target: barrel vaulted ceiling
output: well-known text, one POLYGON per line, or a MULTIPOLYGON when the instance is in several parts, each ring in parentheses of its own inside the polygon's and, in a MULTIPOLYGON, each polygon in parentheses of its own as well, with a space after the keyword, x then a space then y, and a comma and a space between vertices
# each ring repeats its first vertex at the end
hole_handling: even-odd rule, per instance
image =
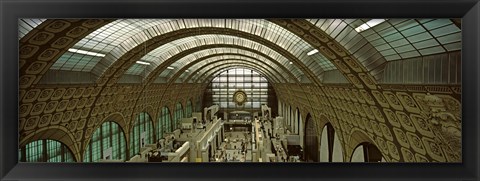
MULTIPOLYGON (((160 79, 166 82, 182 82, 187 80, 191 82, 198 79, 188 79, 194 71, 201 74, 209 68, 208 64, 215 62, 220 65, 222 60, 236 60, 255 63, 241 66, 261 66, 271 79, 275 83, 312 82, 321 85, 328 72, 337 71, 343 74, 345 79, 351 82, 356 80, 349 76, 344 66, 346 61, 338 58, 346 58, 359 63, 359 68, 370 76, 373 81, 382 80, 387 62, 448 52, 457 51, 461 48, 461 34, 459 26, 449 19, 386 19, 375 26, 359 33, 355 28, 367 23, 372 19, 324 19, 290 20, 286 25, 284 20, 242 19, 120 19, 118 20, 105 20, 102 25, 92 29, 71 46, 63 48, 49 67, 41 73, 60 71, 83 72, 91 74, 97 83, 109 81, 115 82, 125 76, 138 76, 151 82, 160 79), (149 62, 147 66, 135 62, 137 61, 149 62), (320 50, 312 55, 307 54, 313 50, 320 50), (310 29, 301 30, 306 27, 310 29)), ((24 19, 19 22, 19 40, 38 27, 50 26, 50 29, 67 24, 72 24, 71 20, 24 19)), ((63 75, 56 72, 57 77, 63 75)))
MULTIPOLYGON (((458 105, 461 78, 460 73, 461 21, 445 19, 245 19, 20 19, 19 24, 19 93, 19 108, 21 143, 40 138, 56 138, 73 150, 78 160, 95 127, 104 119, 104 112, 120 114, 125 118, 118 123, 127 131, 135 115, 143 110, 154 116, 156 107, 170 106, 182 101, 183 97, 198 97, 216 75, 233 68, 248 68, 262 74, 272 85, 280 101, 297 106, 305 117, 309 112, 318 120, 326 115, 336 129, 348 130, 340 135, 341 141, 347 143, 350 125, 358 126, 352 120, 366 120, 382 125, 383 130, 375 129, 375 133, 381 141, 388 140, 389 146, 379 146, 395 160, 410 160, 398 157, 398 150, 389 148, 401 147, 402 154, 414 152, 417 160, 425 157, 426 152, 418 140, 419 148, 400 139, 393 139, 392 131, 406 131, 411 138, 418 126, 409 123, 407 114, 416 119, 425 108, 422 100, 427 89, 440 94, 453 105, 458 105), (48 124, 66 133, 50 132, 39 134, 48 124), (46 86, 42 84, 55 84, 55 86, 46 86), (444 92, 453 92, 452 96, 444 92), (147 65, 136 62, 147 62, 147 65)), ((452 154, 447 160, 458 160, 458 155, 452 154)), ((448 107, 460 114, 458 106, 448 107)), ((437 159, 435 154, 428 159, 440 161, 445 159, 437 159)))

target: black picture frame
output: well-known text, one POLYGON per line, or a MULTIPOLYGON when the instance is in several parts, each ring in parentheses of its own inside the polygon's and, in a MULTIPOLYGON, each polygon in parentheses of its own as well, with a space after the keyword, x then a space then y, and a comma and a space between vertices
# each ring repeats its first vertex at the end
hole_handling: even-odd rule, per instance
POLYGON ((298 1, 290 0, 248 0, 243 1, 229 0, 176 0, 153 1, 149 0, 138 1, 132 0, 117 1, 101 0, 41 0, 37 1, 25 0, 11 1, 1 0, 0 7, 1 46, 0 77, 0 134, 0 180, 176 180, 229 180, 295 180, 300 179, 325 180, 479 180, 479 174, 479 106, 479 95, 480 25, 480 0, 355 0, 337 0, 333 1, 307 0, 298 1), (17 163, 18 129, 18 18, 372 18, 374 17, 399 18, 462 18, 462 69, 463 163, 456 164, 444 163, 395 163, 383 164, 337 163, 266 164, 256 163, 247 164, 195 163, 183 164, 179 163, 159 164, 122 163, 80 164, 56 163, 17 163))

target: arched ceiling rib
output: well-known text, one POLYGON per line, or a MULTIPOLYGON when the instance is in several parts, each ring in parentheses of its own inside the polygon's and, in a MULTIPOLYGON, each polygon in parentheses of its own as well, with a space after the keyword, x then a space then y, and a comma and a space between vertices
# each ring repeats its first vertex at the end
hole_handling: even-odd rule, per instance
POLYGON ((194 70, 201 69, 201 67, 205 66, 212 63, 220 62, 223 60, 240 60, 258 63, 260 67, 261 66, 268 69, 270 71, 275 72, 278 77, 281 77, 281 81, 278 83, 283 83, 288 82, 288 78, 284 77, 289 75, 288 72, 289 71, 285 72, 280 69, 275 68, 271 65, 254 57, 252 57, 240 54, 230 53, 223 53, 219 54, 213 54, 204 58, 198 59, 191 62, 177 71, 173 75, 169 77, 168 82, 175 82, 177 78, 183 80, 191 74, 194 70), (196 68, 190 68, 194 66, 196 68), (184 71, 188 69, 190 71, 184 71))
MULTIPOLYGON (((146 79, 151 81, 155 80, 162 71, 166 70, 169 65, 184 57, 192 54, 199 51, 218 48, 231 48, 243 50, 247 51, 252 52, 268 59, 275 64, 280 67, 282 67, 281 69, 288 73, 285 73, 290 76, 288 80, 295 80, 292 82, 297 82, 296 78, 293 75, 290 71, 286 71, 284 70, 288 70, 277 61, 275 61, 270 57, 254 49, 248 48, 250 47, 246 47, 235 45, 229 45, 215 44, 213 45, 206 45, 192 48, 181 52, 168 59, 158 67, 151 73, 149 75, 146 79)), ((130 60, 130 64, 126 64, 125 67, 129 67, 135 62, 131 61, 130 60)))
MULTIPOLYGON (((153 69, 163 63, 169 58, 185 50, 205 45, 228 44, 251 48, 256 50, 276 61, 280 62, 280 65, 285 67, 297 77, 300 77, 302 73, 298 68, 289 64, 289 60, 273 50, 267 47, 253 41, 239 37, 227 35, 201 35, 197 36, 188 37, 176 40, 159 47, 151 51, 146 55, 141 58, 142 61, 151 62, 153 69)), ((194 59, 214 53, 225 53, 229 52, 240 53, 252 56, 259 56, 250 51, 234 49, 213 48, 207 50, 199 51, 178 60, 168 66, 176 68, 183 66, 194 59)), ((132 71, 134 68, 130 68, 126 73, 131 74, 140 74, 142 71, 132 71)), ((163 73, 165 73, 164 69, 163 73)))
MULTIPOLYGON (((299 59, 303 61, 313 61, 311 57, 307 56, 306 52, 313 49, 310 45, 300 38, 279 26, 266 20, 258 19, 241 20, 229 19, 180 19, 178 20, 157 20, 158 22, 150 20, 145 20, 134 23, 132 23, 139 20, 117 20, 105 26, 89 35, 72 47, 72 48, 102 53, 107 55, 101 60, 103 65, 114 61, 130 50, 148 40, 160 35, 184 29, 204 27, 213 27, 240 31, 261 37, 264 39, 274 43, 293 54, 299 59), (101 45, 101 42, 109 45, 101 45), (136 30, 134 27, 138 27, 136 30)), ((90 64, 95 64, 99 60, 93 60, 86 56, 79 58, 90 64)), ((66 55, 59 58, 64 62, 71 59, 66 55)), ((61 65, 55 65, 52 67, 62 69, 61 65)), ((335 68, 329 62, 325 62, 331 68, 335 68)), ((174 43, 170 46, 176 46, 174 43)), ((80 70, 79 66, 76 70, 80 70)), ((83 68, 81 70, 89 70, 83 68)))
MULTIPOLYGON (((202 83, 205 85, 207 85, 209 83, 217 76, 228 70, 239 68, 245 68, 245 67, 234 65, 222 65, 220 66, 211 68, 205 71, 205 76, 201 77, 200 77, 196 80, 198 83, 202 83)), ((259 73, 269 81, 274 88, 275 90, 275 83, 274 83, 270 81, 268 76, 267 76, 261 72, 257 72, 259 73)), ((255 69, 249 68, 248 67, 245 69, 250 69, 254 70, 255 69)))
MULTIPOLYGON (((193 70, 201 70, 206 67, 208 67, 214 65, 231 64, 236 63, 240 63, 244 62, 245 63, 249 63, 256 66, 260 69, 262 69, 269 72, 272 77, 272 81, 273 79, 275 83, 286 82, 286 78, 279 72, 275 69, 273 69, 268 65, 267 65, 263 62, 257 61, 253 59, 250 59, 246 57, 240 57, 236 59, 235 58, 229 59, 222 59, 210 61, 207 63, 202 65, 195 69, 193 70)), ((186 80, 188 79, 183 79, 189 77, 190 75, 195 76, 195 75, 194 71, 190 74, 183 77, 180 77, 175 80, 171 80, 168 82, 172 82, 178 80, 186 80)), ((200 71, 195 71, 198 72, 200 71)))
POLYGON ((205 83, 204 81, 210 77, 212 75, 211 72, 214 69, 222 69, 234 67, 239 67, 251 69, 256 71, 260 73, 265 77, 266 77, 268 81, 273 83, 276 81, 272 81, 276 78, 269 72, 255 64, 246 62, 242 62, 238 61, 238 62, 227 63, 223 64, 216 64, 218 65, 212 68, 211 66, 196 70, 195 72, 188 76, 186 80, 184 81, 190 81, 190 80, 194 83, 205 83))
POLYGON ((210 77, 208 70, 215 68, 230 66, 230 67, 234 66, 236 67, 241 66, 248 67, 251 69, 255 69, 260 72, 267 78, 269 82, 274 83, 279 81, 276 81, 277 77, 275 77, 272 73, 265 69, 258 66, 258 64, 238 61, 231 61, 227 63, 217 63, 216 65, 212 66, 207 66, 201 69, 199 69, 199 74, 195 75, 189 78, 195 83, 205 83, 204 81, 210 77))
POLYGON ((295 75, 295 77, 299 77, 302 73, 298 68, 289 64, 289 60, 277 53, 255 43, 250 41, 250 42, 247 41, 244 43, 243 39, 240 39, 233 37, 230 39, 224 39, 212 44, 228 44, 230 43, 223 40, 230 40, 236 42, 231 42, 232 44, 244 47, 247 47, 251 49, 245 49, 227 48, 229 47, 221 48, 214 48, 203 50, 187 56, 175 62, 171 66, 176 68, 180 68, 184 66, 195 59, 196 59, 216 53, 232 53, 241 54, 253 57, 267 62, 271 65, 278 69, 283 66, 287 70, 295 75), (255 52, 251 50, 257 51, 255 52))
POLYGON ((107 60, 118 58, 124 53, 132 48, 130 44, 138 44, 136 41, 142 40, 142 42, 147 40, 145 36, 138 33, 154 26, 172 21, 171 19, 120 19, 109 23, 89 34, 70 48, 99 53, 107 55, 104 58, 92 56, 88 56, 67 52, 61 56, 57 62, 50 68, 53 69, 79 71, 91 71, 99 63, 105 66, 109 66, 104 62, 107 60), (72 61, 84 63, 68 64, 65 62, 73 62, 72 61))
MULTIPOLYGON (((218 64, 210 66, 207 66, 201 69, 198 70, 199 74, 191 76, 192 81, 198 83, 208 83, 204 81, 211 79, 210 78, 216 71, 224 69, 230 67, 235 67, 239 65, 240 64, 234 63, 230 63, 226 64, 218 64)), ((269 82, 274 83, 275 83, 272 79, 269 74, 269 72, 266 72, 262 71, 263 75, 269 79, 269 82)), ((261 69, 257 67, 257 69, 261 69)))
MULTIPOLYGON (((261 47, 268 47, 280 54, 300 69, 303 74, 294 73, 297 78, 306 77, 321 86, 319 79, 323 71, 329 70, 328 66, 336 69, 331 62, 320 53, 309 56, 305 54, 316 47, 310 44, 310 40, 295 30, 287 27, 291 25, 302 26, 303 22, 292 20, 293 24, 278 25, 275 20, 245 19, 241 20, 223 19, 181 19, 177 20, 167 19, 155 19, 133 20, 122 19, 113 21, 87 35, 75 44, 72 48, 104 54, 106 56, 101 58, 88 55, 78 55, 79 53, 66 52, 51 66, 46 66, 52 69, 62 69, 65 65, 65 70, 91 71, 101 78, 98 83, 114 82, 129 68, 116 69, 123 65, 132 65, 128 63, 118 63, 121 65, 114 65, 117 59, 125 62, 124 58, 136 58, 141 52, 141 46, 153 46, 149 48, 144 48, 144 54, 160 46, 166 47, 170 46, 172 51, 182 43, 187 44, 193 42, 206 42, 201 38, 196 38, 192 36, 237 36, 261 45, 261 47), (173 42, 185 38, 185 42, 173 42), (113 80, 107 75, 114 75, 113 80), (102 76, 105 71, 107 77, 102 76), (112 66, 113 70, 107 72, 112 66)), ((367 19, 352 20, 348 19, 312 19, 304 22, 312 25, 328 35, 356 58, 369 73, 378 79, 382 74, 385 62, 419 56, 455 51, 460 49, 461 41, 460 27, 449 19, 389 19, 373 27, 361 32, 354 31, 356 27, 371 20, 367 19)), ((44 20, 38 20, 38 24, 27 26, 33 29, 37 26, 41 29, 51 23, 39 24, 44 20)), ((172 66, 181 65, 181 62, 176 62, 172 66)), ((135 73, 133 69, 126 73, 135 73)), ((28 32, 28 28, 24 28, 24 32, 28 32)))
MULTIPOLYGON (((212 58, 227 56, 232 56, 236 58, 240 57, 243 58, 255 59, 258 61, 263 62, 255 57, 252 57, 247 55, 235 53, 223 53, 221 54, 213 54, 193 61, 187 65, 183 67, 172 76, 171 79, 175 79, 179 77, 182 78, 189 76, 189 74, 194 73, 191 71, 184 71, 187 69, 191 69, 189 68, 193 66, 198 66, 202 65, 198 63, 203 63, 204 66, 205 64, 204 60, 212 58)), ((272 67, 273 70, 279 72, 283 73, 282 77, 284 77, 284 82, 281 83, 290 82, 289 79, 294 80, 294 75, 285 68, 286 67, 280 66, 276 66, 281 69, 276 69, 274 68, 275 66, 267 64, 267 65, 272 67)), ((271 62, 278 64, 278 62, 274 61, 271 62)), ((191 68, 193 70, 199 69, 197 68, 191 68)))
POLYGON ((209 65, 206 65, 198 69, 197 74, 193 74, 186 79, 191 80, 195 83, 202 83, 197 81, 201 78, 206 75, 203 73, 207 73, 203 70, 207 70, 212 67, 216 67, 224 65, 250 65, 254 67, 257 67, 258 70, 262 70, 263 73, 268 77, 269 77, 270 82, 275 83, 281 82, 280 81, 280 77, 274 75, 276 74, 262 67, 262 65, 254 62, 246 62, 242 60, 228 60, 226 61, 221 61, 215 62, 209 65))
POLYGON ((199 83, 203 83, 205 86, 212 81, 215 77, 224 72, 233 69, 239 69, 237 68, 244 69, 250 69, 256 71, 261 75, 266 78, 269 83, 272 83, 272 86, 275 88, 274 84, 266 74, 254 68, 248 66, 242 65, 236 65, 229 64, 225 65, 222 65, 218 67, 215 67, 205 71, 205 76, 202 76, 200 80, 200 78, 196 80, 199 83))
MULTIPOLYGON (((186 66, 190 63, 196 60, 216 54, 230 54, 230 58, 237 56, 247 57, 256 59, 256 60, 264 62, 269 65, 274 69, 280 70, 284 74, 293 76, 290 78, 296 80, 294 74, 290 70, 295 66, 289 65, 283 65, 271 57, 265 55, 267 54, 262 54, 256 50, 244 48, 243 49, 235 48, 235 46, 224 46, 226 47, 210 48, 201 50, 190 54, 180 59, 174 63, 169 66, 175 68, 172 70, 166 69, 159 75, 162 77, 170 77, 186 66)), ((214 57, 206 59, 200 63, 207 63, 207 61, 212 61, 212 60, 221 58, 223 57, 214 57)), ((195 69, 202 64, 196 64, 188 68, 191 70, 195 69)), ((181 72, 184 74, 188 74, 188 72, 181 72)))
MULTIPOLYGON (((197 35, 198 33, 205 34, 218 33, 220 34, 235 35, 259 42, 260 43, 271 48, 285 57, 292 61, 294 65, 300 68, 305 75, 303 75, 307 77, 315 82, 319 83, 318 79, 313 74, 309 69, 294 56, 274 43, 264 40, 257 36, 242 32, 238 31, 231 30, 210 28, 204 29, 189 29, 182 32, 174 32, 176 33, 167 36, 174 36, 169 39, 165 40, 152 39, 151 42, 146 45, 146 51, 145 51, 145 47, 139 46, 130 52, 119 59, 123 61, 118 61, 108 68, 102 76, 98 80, 101 85, 105 83, 111 84, 115 83, 118 78, 123 74, 125 70, 129 68, 134 62, 140 59, 144 54, 143 52, 148 52, 166 43, 165 41, 187 37, 191 35, 197 35), (111 75, 114 78, 110 79, 111 75)), ((165 68, 170 64, 174 62, 179 58, 187 55, 184 50, 171 58, 167 61, 164 61, 159 68, 153 70, 153 77, 156 79, 154 71, 161 71, 165 68)), ((198 48, 196 47, 191 49, 198 48)), ((148 70, 152 71, 152 69, 148 70)), ((151 80, 150 78, 147 80, 151 80)))

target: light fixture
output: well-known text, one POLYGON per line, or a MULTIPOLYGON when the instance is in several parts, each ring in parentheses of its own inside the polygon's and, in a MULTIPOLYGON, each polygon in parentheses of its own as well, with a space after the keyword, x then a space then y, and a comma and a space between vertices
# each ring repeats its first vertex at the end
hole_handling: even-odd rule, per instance
POLYGON ((314 49, 307 53, 308 56, 310 56, 318 52, 318 50, 316 49, 314 49))
POLYGON ((140 61, 136 61, 137 64, 147 65, 151 65, 150 64, 149 62, 140 61))
POLYGON ((361 25, 354 29, 358 32, 361 32, 373 27, 387 20, 388 19, 372 19, 367 22, 361 25))
POLYGON ((290 65, 294 64, 292 63, 294 62, 289 62, 290 65))
POLYGON ((105 57, 105 54, 104 54, 93 52, 83 50, 71 48, 69 48, 68 51, 73 53, 77 53, 87 55, 101 57, 105 57))
POLYGON ((169 67, 171 66, 167 67, 167 69, 173 70, 175 68, 173 67, 169 67))

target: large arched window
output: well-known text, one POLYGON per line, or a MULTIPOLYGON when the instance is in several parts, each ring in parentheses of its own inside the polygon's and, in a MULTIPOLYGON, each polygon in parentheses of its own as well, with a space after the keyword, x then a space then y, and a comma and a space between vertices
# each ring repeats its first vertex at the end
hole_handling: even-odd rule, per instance
POLYGON ((291 106, 289 106, 289 119, 288 117, 289 123, 289 129, 292 133, 293 131, 293 122, 294 122, 293 118, 294 116, 293 115, 291 106))
POLYGON ((136 117, 135 124, 132 129, 130 135, 130 157, 132 157, 136 154, 140 152, 140 148, 146 145, 146 144, 150 144, 154 142, 153 131, 153 124, 151 119, 148 113, 143 112, 137 115, 136 117))
POLYGON ((20 155, 19 156, 19 161, 24 162, 75 162, 75 159, 72 153, 67 146, 55 140, 43 139, 44 140, 39 140, 31 142, 22 147, 19 151, 20 155))
POLYGON ((180 122, 184 115, 183 114, 183 108, 181 103, 180 102, 176 104, 175 112, 174 116, 174 120, 173 129, 176 129, 179 122, 180 122))
POLYGON ((322 131, 320 147, 320 162, 343 162, 343 152, 340 141, 339 140, 337 134, 334 129, 332 125, 328 122, 324 127, 322 131))
POLYGON ((266 78, 257 72, 249 69, 239 68, 236 68, 227 70, 219 74, 214 78, 212 80, 207 88, 204 105, 209 106, 215 104, 220 106, 220 109, 232 111, 240 107, 246 111, 253 110, 258 111, 262 104, 268 104, 268 95, 269 91, 274 91, 266 78), (233 99, 233 94, 238 90, 244 91, 247 96, 246 102, 242 105, 238 105, 233 99))
POLYGON ((300 112, 298 108, 296 108, 295 114, 295 118, 294 127, 292 131, 294 134, 298 134, 299 133, 300 123, 300 116, 301 118, 300 112))
POLYGON ((317 162, 318 160, 318 136, 313 119, 310 115, 307 115, 305 129, 305 144, 304 142, 305 150, 305 160, 308 162, 317 162))
POLYGON ((159 139, 163 138, 163 133, 167 132, 171 132, 174 130, 172 130, 170 114, 168 107, 163 107, 160 111, 158 118, 157 125, 157 139, 159 139))
POLYGON ((186 105, 186 109, 185 113, 187 118, 192 117, 192 102, 189 100, 188 99, 186 105))
POLYGON ((86 148, 85 153, 83 158, 83 162, 96 162, 101 159, 114 160, 122 160, 122 161, 126 160, 126 140, 124 132, 118 124, 114 122, 109 121, 103 123, 100 127, 95 130, 89 143, 86 148))
POLYGON ((198 99, 197 97, 195 108, 196 106, 195 111, 196 112, 198 112, 202 110, 201 99, 201 97, 199 97, 198 99))

